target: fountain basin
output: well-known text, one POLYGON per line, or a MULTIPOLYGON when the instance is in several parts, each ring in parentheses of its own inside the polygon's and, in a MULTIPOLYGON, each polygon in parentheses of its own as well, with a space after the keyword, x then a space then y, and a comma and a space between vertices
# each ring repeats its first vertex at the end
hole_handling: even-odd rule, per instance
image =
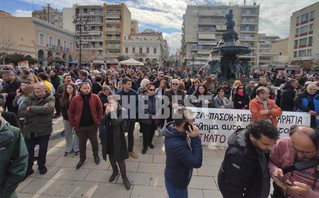
POLYGON ((244 46, 224 46, 220 47, 217 47, 213 48, 213 50, 211 52, 212 55, 221 55, 228 54, 241 55, 245 55, 251 52, 251 51, 248 47, 244 46))

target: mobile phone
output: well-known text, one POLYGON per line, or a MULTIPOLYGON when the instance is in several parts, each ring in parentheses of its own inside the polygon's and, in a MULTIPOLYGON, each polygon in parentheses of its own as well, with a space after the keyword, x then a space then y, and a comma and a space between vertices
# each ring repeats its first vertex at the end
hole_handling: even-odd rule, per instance
POLYGON ((191 130, 193 130, 193 126, 190 124, 188 123, 190 122, 186 122, 184 126, 184 129, 188 131, 189 131, 188 125, 189 126, 191 126, 191 130))
POLYGON ((286 181, 282 178, 277 176, 275 176, 277 179, 285 185, 289 186, 293 186, 295 185, 286 181))

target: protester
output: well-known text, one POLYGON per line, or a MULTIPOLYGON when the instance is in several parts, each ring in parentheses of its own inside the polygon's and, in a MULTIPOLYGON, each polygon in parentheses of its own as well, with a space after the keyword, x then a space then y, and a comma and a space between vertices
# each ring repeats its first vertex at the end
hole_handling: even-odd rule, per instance
POLYGON ((247 129, 240 129, 235 131, 228 139, 228 147, 218 174, 218 185, 223 197, 239 197, 262 198, 267 198, 270 190, 270 177, 267 168, 268 158, 267 156, 273 147, 279 137, 279 133, 273 125, 266 121, 262 120, 257 120, 248 125, 247 129))
POLYGON ((225 96, 225 89, 223 87, 219 87, 217 90, 217 94, 214 98, 215 106, 217 108, 231 108, 231 106, 232 106, 230 102, 225 96))
POLYGON ((61 99, 60 97, 60 102, 62 111, 63 121, 65 133, 66 146, 66 150, 65 151, 64 156, 67 156, 73 152, 74 152, 75 156, 79 154, 79 140, 77 135, 74 130, 71 126, 68 120, 68 111, 70 104, 72 100, 77 94, 77 87, 74 83, 70 83, 66 85, 66 88, 62 95, 61 99))
POLYGON ((48 80, 48 75, 46 73, 42 72, 38 74, 39 80, 39 81, 43 82, 46 86, 46 91, 50 92, 52 96, 53 95, 55 94, 55 91, 53 86, 48 80))
POLYGON ((319 129, 319 118, 317 118, 317 116, 319 113, 319 95, 316 88, 318 87, 313 83, 311 83, 307 85, 307 90, 301 93, 294 99, 294 103, 297 109, 297 112, 307 112, 309 113, 311 117, 311 121, 310 125, 312 128, 316 128, 319 129))
POLYGON ((127 110, 128 118, 127 123, 127 127, 126 131, 128 132, 128 146, 129 156, 130 156, 136 159, 138 158, 138 155, 133 151, 134 143, 134 131, 138 106, 138 96, 137 92, 132 89, 132 80, 128 78, 125 78, 122 80, 123 84, 123 90, 119 91, 118 94, 121 98, 120 99, 120 105, 127 110))
POLYGON ((260 119, 268 121, 274 125, 276 128, 277 126, 277 117, 282 115, 282 110, 276 105, 274 100, 269 99, 269 89, 266 87, 260 86, 256 91, 256 97, 250 101, 249 105, 249 109, 251 113, 251 121, 257 120, 260 119))
POLYGON ((91 87, 89 82, 83 82, 80 86, 80 95, 75 96, 71 101, 68 112, 68 119, 71 126, 76 132, 78 136, 79 140, 80 154, 80 160, 76 166, 77 169, 81 168, 84 163, 86 159, 86 143, 89 138, 92 148, 94 161, 97 166, 100 161, 98 154, 98 150, 97 129, 101 119, 103 115, 103 110, 101 102, 99 98, 96 94, 91 94, 91 87))
POLYGON ((102 77, 100 76, 96 76, 95 82, 92 84, 92 93, 97 94, 101 92, 102 90, 102 77))
MULTIPOLYGON (((102 92, 98 94, 99 97, 101 101, 103 108, 103 115, 105 114, 105 110, 108 104, 109 104, 108 98, 111 94, 112 96, 111 89, 108 85, 105 85, 104 87, 103 85, 102 92)), ((104 124, 100 123, 99 126, 99 138, 101 142, 104 137, 104 130, 105 132, 104 126, 105 128, 104 124)))
POLYGON ((192 84, 189 88, 187 92, 188 95, 192 95, 197 89, 200 84, 200 81, 198 79, 194 79, 192 82, 192 84))
POLYGON ((249 83, 245 88, 246 93, 250 99, 250 96, 255 86, 255 81, 250 81, 249 83))
POLYGON ((11 125, 2 117, 4 102, 3 100, 0 100, 0 157, 0 198, 6 198, 17 197, 15 191, 18 186, 20 182, 22 182, 25 176, 28 164, 28 154, 24 139, 22 134, 19 129, 11 125))
POLYGON ((170 110, 170 114, 168 120, 167 118, 167 122, 169 122, 172 120, 172 116, 174 113, 175 109, 176 109, 179 107, 184 105, 184 101, 185 95, 184 91, 179 89, 179 82, 181 82, 177 79, 173 79, 172 81, 172 85, 171 89, 169 89, 165 92, 165 96, 167 96, 169 100, 169 104, 168 106, 170 110))
MULTIPOLYGON (((163 110, 162 107, 164 104, 164 97, 165 93, 167 90, 167 84, 166 80, 161 80, 160 83, 159 87, 155 89, 155 95, 158 101, 156 109, 160 109, 161 107, 162 111, 162 116, 164 113, 164 108, 163 110)), ((161 131, 161 129, 164 125, 165 119, 157 119, 158 121, 157 126, 157 130, 155 131, 155 135, 158 136, 160 135, 161 131)))
POLYGON ((124 131, 125 127, 125 119, 123 119, 123 113, 125 110, 118 103, 117 98, 111 96, 109 99, 109 104, 107 105, 105 114, 101 122, 105 127, 104 137, 102 140, 102 155, 104 160, 107 159, 106 155, 109 155, 109 158, 113 173, 109 179, 109 183, 110 182, 114 181, 119 173, 117 166, 118 165, 120 169, 124 185, 128 191, 131 186, 130 182, 127 177, 126 172, 126 165, 124 160, 129 158, 128 153, 127 144, 126 144, 124 131))
POLYGON ((183 197, 188 197, 188 192, 187 188, 190 182, 193 172, 193 168, 200 168, 202 165, 203 156, 201 142, 199 136, 200 131, 193 123, 193 116, 190 110, 184 109, 186 108, 177 109, 177 113, 181 118, 176 118, 171 122, 167 123, 165 127, 162 129, 162 133, 165 138, 164 140, 165 144, 166 157, 165 178, 165 183, 166 189, 170 198, 183 197))
POLYGON ((12 103, 16 95, 16 90, 20 88, 20 85, 22 81, 19 77, 15 75, 13 71, 5 71, 2 73, 2 77, 5 82, 7 85, 3 87, 2 91, 1 92, 4 97, 5 101, 5 107, 7 107, 8 111, 15 113, 17 116, 18 108, 19 107, 13 107, 13 105, 12 103))
POLYGON ((213 83, 213 79, 212 76, 208 76, 204 82, 203 84, 206 86, 207 90, 207 91, 212 92, 213 90, 213 85, 214 87, 213 83))
MULTIPOLYGON (((143 135, 143 145, 142 154, 146 154, 147 149, 148 147, 152 149, 154 149, 154 145, 152 143, 153 137, 158 123, 157 116, 160 113, 161 109, 156 109, 156 106, 157 100, 154 94, 155 90, 155 86, 153 85, 148 85, 146 89, 147 89, 147 95, 141 98, 141 102, 146 102, 146 106, 144 110, 145 117, 139 119, 140 121, 140 129, 143 135)), ((141 105, 139 106, 144 106, 145 104, 141 105)))
POLYGON ((308 197, 312 198, 319 197, 319 184, 318 180, 319 176, 318 161, 319 135, 318 131, 306 126, 295 126, 290 127, 289 137, 281 138, 274 147, 270 156, 270 161, 268 165, 269 172, 274 182, 274 190, 273 197, 293 197, 295 198, 308 197), (280 179, 288 183, 287 185, 279 180, 280 179))
POLYGON ((208 91, 205 85, 201 84, 203 85, 199 85, 196 91, 190 96, 191 104, 195 106, 196 107, 215 107, 215 102, 212 98, 212 96, 211 92, 208 91))
POLYGON ((237 86, 233 99, 234 109, 248 109, 250 99, 249 101, 249 98, 247 94, 246 95, 245 87, 242 85, 238 85, 240 86, 237 86))
POLYGON ((297 90, 299 83, 298 85, 298 80, 294 79, 291 79, 282 87, 281 92, 280 109, 281 107, 282 111, 294 111, 294 99, 296 95, 296 88, 297 90))
POLYGON ((38 167, 40 174, 47 174, 47 169, 45 165, 49 139, 50 135, 52 132, 52 115, 55 103, 55 99, 50 92, 46 91, 46 85, 42 82, 37 82, 34 86, 34 93, 25 98, 22 104, 19 109, 19 116, 25 118, 23 129, 23 132, 29 155, 28 163, 28 167, 26 175, 27 177, 34 173, 33 167, 34 159, 34 149, 37 143, 39 146, 39 152, 37 161, 38 167))

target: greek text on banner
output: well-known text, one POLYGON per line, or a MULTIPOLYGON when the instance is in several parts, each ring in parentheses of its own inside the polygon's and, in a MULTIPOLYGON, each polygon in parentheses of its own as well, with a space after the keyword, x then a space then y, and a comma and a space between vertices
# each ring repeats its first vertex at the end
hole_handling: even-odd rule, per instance
MULTIPOLYGON (((246 128, 249 124, 251 120, 251 115, 249 110, 224 109, 208 108, 189 108, 193 113, 195 120, 195 125, 199 128, 201 132, 201 136, 202 144, 210 145, 223 146, 227 146, 227 142, 228 138, 236 129, 241 128, 246 128)), ((283 111, 283 113, 278 119, 278 124, 277 128, 280 134, 280 137, 288 137, 289 130, 292 125, 301 125, 310 126, 310 114, 305 112, 293 112, 283 111)))

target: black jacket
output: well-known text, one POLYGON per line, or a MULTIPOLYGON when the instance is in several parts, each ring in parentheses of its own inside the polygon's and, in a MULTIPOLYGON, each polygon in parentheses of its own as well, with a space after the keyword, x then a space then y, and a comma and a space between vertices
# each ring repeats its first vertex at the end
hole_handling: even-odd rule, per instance
MULTIPOLYGON (((253 90, 250 96, 250 98, 251 100, 255 98, 256 96, 256 92, 259 87, 263 86, 268 87, 265 85, 263 85, 259 83, 258 84, 253 90)), ((269 99, 274 99, 275 98, 273 90, 270 88, 269 87, 270 94, 269 99)))
POLYGON ((102 86, 96 82, 94 82, 92 86, 92 93, 97 94, 101 91, 102 91, 102 86))
POLYGON ((125 137, 124 130, 126 127, 126 120, 122 119, 122 115, 125 110, 120 106, 118 106, 117 110, 113 112, 104 115, 104 116, 101 121, 101 124, 105 125, 104 137, 101 143, 102 143, 102 156, 105 162, 107 158, 108 148, 111 148, 107 144, 108 133, 113 133, 113 156, 115 160, 120 162, 125 159, 128 159, 128 151, 126 142, 125 137), (117 117, 117 119, 114 118, 117 117), (116 112, 116 117, 115 115, 116 112))
POLYGON ((280 107, 282 110, 283 111, 294 111, 294 100, 296 92, 294 87, 293 86, 289 84, 285 84, 282 89, 281 94, 280 107))
POLYGON ((250 101, 247 94, 246 93, 242 96, 238 95, 240 94, 235 93, 233 99, 234 105, 234 109, 243 109, 244 106, 246 108, 244 109, 249 109, 249 101, 250 101), (238 103, 241 102, 241 104, 238 103))
MULTIPOLYGON (((264 177, 261 165, 259 160, 261 155, 264 155, 258 153, 256 149, 252 144, 250 140, 249 135, 245 129, 239 129, 232 134, 229 138, 228 142, 229 146, 225 154, 224 160, 219 171, 218 176, 218 183, 220 190, 224 197, 244 197, 257 198, 261 197, 260 193, 261 193, 263 181, 264 177)), ((269 182, 268 191, 270 186, 270 179, 269 175, 265 177, 268 178, 269 182)))

